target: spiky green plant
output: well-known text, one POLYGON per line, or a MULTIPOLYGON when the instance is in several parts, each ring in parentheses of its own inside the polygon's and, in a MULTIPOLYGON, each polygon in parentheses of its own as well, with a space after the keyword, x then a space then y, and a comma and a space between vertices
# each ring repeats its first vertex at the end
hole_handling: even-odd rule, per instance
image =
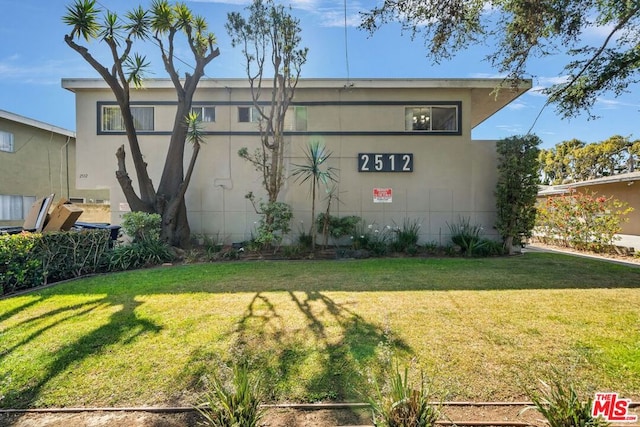
POLYGON ((557 380, 550 383, 540 380, 540 387, 536 390, 528 390, 527 392, 534 405, 524 409, 521 413, 528 410, 533 409, 537 410, 543 416, 550 427, 604 427, 610 424, 602 418, 594 418, 591 413, 592 403, 592 398, 585 401, 580 400, 576 390, 570 385, 557 380))
POLYGON ((330 166, 325 166, 325 162, 331 157, 332 152, 326 150, 323 144, 317 141, 311 141, 305 150, 305 163, 301 164, 294 164, 292 174, 301 184, 308 181, 310 182, 310 190, 312 202, 312 223, 310 233, 312 237, 312 249, 315 249, 316 235, 313 225, 313 221, 315 218, 315 202, 317 189, 321 183, 328 187, 328 182, 337 182, 337 169, 330 166))
POLYGON ((252 380, 246 363, 234 366, 232 384, 228 386, 219 378, 215 377, 211 385, 211 389, 205 393, 202 405, 195 408, 205 419, 204 425, 215 427, 256 427, 263 415, 263 410, 260 405, 261 397, 259 380, 252 380))
POLYGON ((376 427, 421 427, 434 426, 440 415, 440 408, 430 403, 427 384, 423 373, 421 371, 421 381, 418 389, 413 388, 409 381, 409 368, 405 367, 403 375, 396 363, 395 371, 391 375, 386 385, 381 388, 377 381, 375 383, 375 396, 369 400, 373 413, 373 422, 376 427))

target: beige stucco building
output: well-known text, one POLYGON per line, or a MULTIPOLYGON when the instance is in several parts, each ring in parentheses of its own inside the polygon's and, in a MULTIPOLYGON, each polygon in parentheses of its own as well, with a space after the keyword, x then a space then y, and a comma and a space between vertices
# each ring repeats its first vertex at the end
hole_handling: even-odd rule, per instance
MULTIPOLYGON (((496 167, 495 141, 472 141, 471 130, 530 88, 531 82, 525 82, 516 89, 494 90, 502 81, 494 79, 358 79, 348 82, 336 79, 306 79, 300 81, 288 117, 286 162, 289 175, 294 164, 303 163, 304 148, 310 141, 321 141, 331 152, 330 165, 338 169, 340 202, 333 205, 332 215, 358 215, 377 228, 402 224, 405 219, 421 222, 421 240, 447 244, 449 225, 463 216, 483 225, 488 236, 494 235, 496 167)), ((258 135, 247 79, 207 79, 200 82, 193 106, 202 115, 208 141, 202 148, 194 176, 186 197, 192 234, 218 235, 229 243, 251 238, 258 216, 244 194, 250 191, 264 198, 259 172, 237 155, 239 148, 248 147, 250 151, 258 147, 258 135)), ((76 94, 77 160, 76 180, 84 189, 106 186, 111 189, 112 222, 117 223, 128 207, 115 178, 116 149, 126 141, 113 95, 104 82, 98 79, 63 79, 63 86, 76 94)), ((175 113, 175 93, 169 80, 158 79, 145 82, 145 88, 133 92, 132 97, 141 145, 153 183, 159 182, 175 113)), ((308 230, 311 220, 311 204, 308 185, 300 185, 289 177, 280 196, 281 200, 292 205, 294 213, 293 233, 302 228, 308 230)), ((325 211, 326 203, 322 194, 318 197, 317 212, 325 211)), ((127 164, 130 175, 135 179, 133 164, 127 164)))
POLYGON ((39 121, 6 111, 0 109, 0 226, 22 225, 25 218, 32 204, 35 200, 52 194, 56 194, 55 201, 63 197, 75 202, 109 203, 109 190, 103 185, 96 185, 83 189, 76 185, 76 136, 74 132, 39 121))

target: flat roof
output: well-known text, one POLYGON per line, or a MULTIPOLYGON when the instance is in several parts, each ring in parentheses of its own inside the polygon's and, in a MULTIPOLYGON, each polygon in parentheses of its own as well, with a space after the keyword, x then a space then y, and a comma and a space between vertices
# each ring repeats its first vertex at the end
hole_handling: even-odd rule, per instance
POLYGON ((23 116, 0 109, 0 118, 1 118, 29 126, 56 133, 62 135, 75 138, 76 137, 76 133, 72 131, 53 125, 40 121, 23 116))
MULTIPOLYGON (((512 88, 509 84, 505 85, 505 80, 498 78, 356 78, 352 79, 334 78, 301 78, 298 83, 299 88, 420 88, 442 88, 495 89, 502 86, 504 90, 526 91, 532 87, 531 79, 522 80, 519 84, 512 88)), ((82 89, 105 89, 110 88, 102 78, 62 78, 62 87, 71 91, 82 89)), ((199 83, 198 88, 249 88, 247 78, 202 78, 199 83)), ((143 88, 173 88, 173 84, 170 78, 155 78, 143 80, 143 88)))
POLYGON ((544 196, 562 194, 569 192, 571 188, 580 187, 600 185, 623 182, 630 182, 640 180, 640 171, 632 172, 619 174, 582 181, 579 181, 571 183, 547 186, 543 186, 538 193, 539 196, 544 196))

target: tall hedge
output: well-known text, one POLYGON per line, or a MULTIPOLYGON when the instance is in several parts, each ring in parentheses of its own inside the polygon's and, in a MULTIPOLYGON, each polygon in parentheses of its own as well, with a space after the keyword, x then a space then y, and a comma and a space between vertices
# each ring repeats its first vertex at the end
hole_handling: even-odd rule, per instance
POLYGON ((498 180, 496 188, 496 199, 497 217, 496 228, 502 237, 504 242, 506 251, 512 254, 512 245, 520 242, 521 237, 530 237, 535 224, 536 210, 535 206, 539 183, 538 170, 538 160, 540 137, 529 135, 510 137, 497 142, 498 168, 498 180))
POLYGON ((1 294, 7 294, 53 282, 80 276, 105 270, 108 265, 110 234, 109 230, 88 230, 77 232, 58 232, 41 234, 33 233, 25 233, 13 235, 0 235, 0 281, 2 285, 1 294))
POLYGON ((43 282, 43 275, 42 260, 35 254, 34 249, 36 243, 43 237, 39 234, 25 234, 7 235, 0 235, 0 276, 1 294, 8 294, 16 291, 41 285, 43 282))

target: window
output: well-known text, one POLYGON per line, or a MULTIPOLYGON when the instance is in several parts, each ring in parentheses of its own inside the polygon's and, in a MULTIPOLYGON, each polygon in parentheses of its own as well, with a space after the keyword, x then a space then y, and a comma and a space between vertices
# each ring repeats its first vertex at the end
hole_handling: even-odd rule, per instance
POLYGON ((36 200, 35 196, 4 195, 0 195, 0 220, 6 221, 15 220, 23 220, 27 216, 32 205, 36 200))
POLYGON ((292 126, 294 131, 307 131, 307 106, 294 106, 293 109, 293 117, 294 121, 292 126))
MULTIPOLYGON (((118 132, 125 131, 124 122, 119 106, 102 106, 102 123, 101 130, 105 132, 118 132)), ((131 111, 136 131, 150 131, 154 130, 154 107, 139 107, 132 106, 131 111)))
POLYGON ((215 122, 215 107, 209 107, 197 106, 191 108, 191 112, 196 114, 198 116, 198 120, 202 122, 215 122))
POLYGON ((453 106, 444 105, 440 106, 432 106, 410 107, 405 109, 405 129, 409 131, 447 132, 458 132, 458 106, 453 106))
POLYGON ((260 113, 256 107, 238 107, 238 121, 243 123, 254 122, 258 122, 260 117, 260 113))
POLYGON ((0 151, 10 152, 14 152, 14 140, 13 133, 8 132, 4 131, 0 131, 0 151))

